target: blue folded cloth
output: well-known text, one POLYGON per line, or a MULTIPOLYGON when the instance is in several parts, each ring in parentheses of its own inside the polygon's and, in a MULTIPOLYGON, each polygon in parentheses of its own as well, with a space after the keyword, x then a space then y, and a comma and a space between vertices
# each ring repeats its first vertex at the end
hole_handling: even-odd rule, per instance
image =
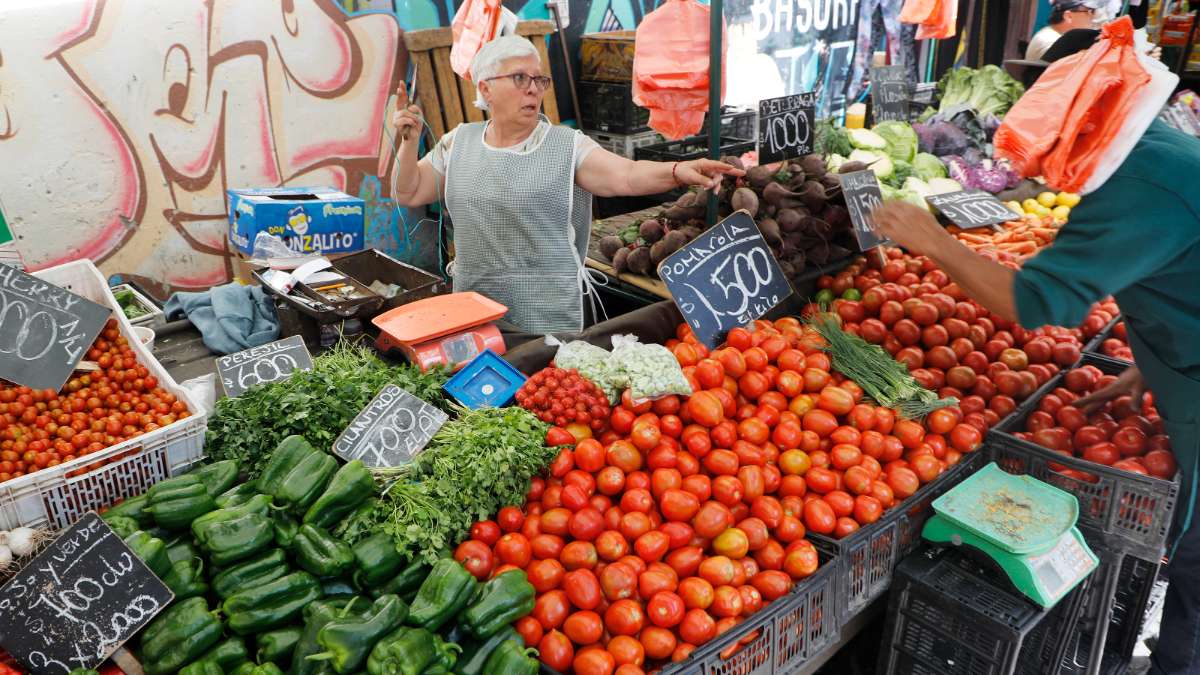
POLYGON ((229 354, 271 342, 279 337, 279 323, 272 301, 260 287, 231 283, 202 292, 179 292, 171 296, 163 308, 168 321, 186 316, 201 332, 203 341, 210 350, 219 354, 229 354))

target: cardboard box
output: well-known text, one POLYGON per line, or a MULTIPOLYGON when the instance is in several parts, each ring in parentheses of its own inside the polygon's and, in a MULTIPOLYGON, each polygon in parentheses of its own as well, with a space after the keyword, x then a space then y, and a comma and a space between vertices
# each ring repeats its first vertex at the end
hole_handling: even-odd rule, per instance
POLYGON ((587 34, 581 37, 581 50, 582 72, 581 79, 612 82, 632 82, 632 74, 634 51, 635 31, 614 31, 612 32, 587 34))
POLYGON ((255 237, 262 231, 278 236, 295 254, 342 253, 362 250, 364 246, 364 201, 329 187, 298 188, 294 187, 228 189, 229 241, 236 250, 246 254, 252 253, 255 237))

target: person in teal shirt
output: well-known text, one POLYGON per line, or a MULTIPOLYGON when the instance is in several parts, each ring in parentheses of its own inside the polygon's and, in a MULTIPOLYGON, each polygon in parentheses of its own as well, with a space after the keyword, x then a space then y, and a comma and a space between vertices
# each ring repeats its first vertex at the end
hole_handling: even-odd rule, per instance
POLYGON ((1121 308, 1136 364, 1121 374, 1115 384, 1075 404, 1087 408, 1124 393, 1139 395, 1148 387, 1165 424, 1180 471, 1180 490, 1170 555, 1170 582, 1151 672, 1162 675, 1200 673, 1200 526, 1194 523, 1200 452, 1200 187, 1200 141, 1155 120, 1113 176, 1077 206, 1051 246, 1025 261, 1019 272, 974 253, 946 231, 928 211, 903 202, 889 201, 872 213, 879 232, 910 251, 930 256, 967 294, 995 314, 1030 328, 1046 325, 1079 326, 1093 303, 1113 294, 1121 308))

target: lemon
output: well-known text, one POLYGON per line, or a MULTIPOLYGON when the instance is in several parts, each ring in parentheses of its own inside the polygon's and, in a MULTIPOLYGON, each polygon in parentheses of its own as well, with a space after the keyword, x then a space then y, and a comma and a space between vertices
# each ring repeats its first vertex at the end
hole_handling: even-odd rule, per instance
POLYGON ((1024 210, 1020 202, 1014 200, 1012 201, 1005 202, 1005 206, 1011 210, 1019 214, 1023 214, 1024 210))
POLYGON ((1069 206, 1063 205, 1058 205, 1051 210, 1052 215, 1057 219, 1063 221, 1067 221, 1071 210, 1069 206))
POLYGON ((1046 217, 1044 216, 1050 216, 1052 212, 1049 208, 1039 205, 1038 209, 1035 211, 1038 216, 1046 217))
POLYGON ((1056 203, 1060 206, 1071 208, 1073 208, 1079 204, 1081 200, 1080 195, 1073 193, 1063 192, 1056 195, 1056 203))
POLYGON ((1035 214, 1041 206, 1037 200, 1030 198, 1021 202, 1022 210, 1027 213, 1035 214))
POLYGON ((1043 192, 1038 195, 1036 201, 1041 205, 1047 208, 1053 207, 1056 203, 1057 196, 1051 192, 1043 192))

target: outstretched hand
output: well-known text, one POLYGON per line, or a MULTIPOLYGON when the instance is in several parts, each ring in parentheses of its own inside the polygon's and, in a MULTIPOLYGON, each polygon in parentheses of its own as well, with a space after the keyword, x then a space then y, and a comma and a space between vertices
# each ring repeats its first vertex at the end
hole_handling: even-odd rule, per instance
POLYGON ((708 159, 699 159, 678 163, 675 168, 675 179, 686 186, 698 186, 704 189, 716 189, 726 175, 738 177, 745 175, 745 171, 719 161, 708 159))
POLYGON ((1137 366, 1131 366, 1122 372, 1113 383, 1091 394, 1080 398, 1073 403, 1074 406, 1082 409, 1089 414, 1110 400, 1126 394, 1130 395, 1136 408, 1140 410, 1146 388, 1144 379, 1137 366))

